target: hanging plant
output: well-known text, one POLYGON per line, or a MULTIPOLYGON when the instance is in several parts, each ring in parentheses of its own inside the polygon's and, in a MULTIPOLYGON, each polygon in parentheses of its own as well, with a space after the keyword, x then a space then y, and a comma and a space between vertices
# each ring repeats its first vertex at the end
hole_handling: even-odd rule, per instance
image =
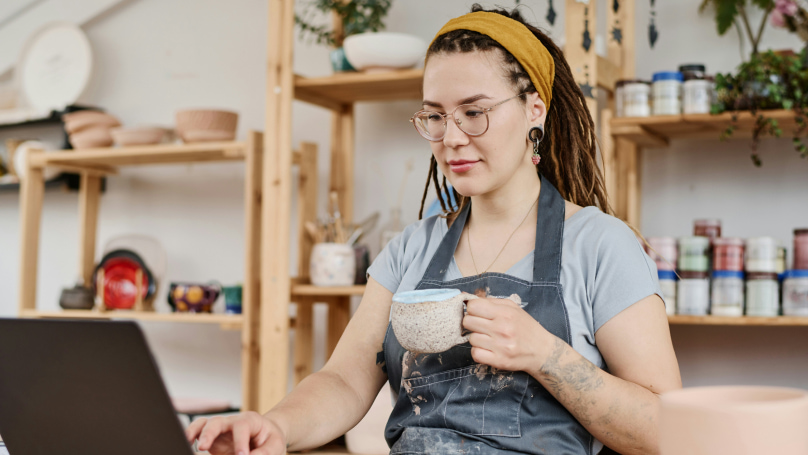
POLYGON ((737 30, 742 43, 745 35, 752 48, 752 55, 758 54, 758 47, 762 37, 766 22, 769 16, 775 8, 775 0, 703 0, 699 8, 699 12, 703 13, 708 7, 712 7, 715 13, 715 19, 718 35, 723 36, 733 25, 737 30), (764 13, 758 27, 753 27, 749 18, 748 9, 753 6, 761 9, 764 13))
POLYGON ((376 32, 385 28, 383 21, 389 10, 392 0, 313 0, 304 7, 301 15, 295 14, 295 23, 300 29, 301 40, 307 36, 313 37, 318 44, 325 44, 337 48, 341 47, 345 37, 366 32, 376 32), (314 21, 316 10, 326 14, 333 13, 340 18, 342 25, 342 33, 332 30, 329 25, 317 25, 314 21))
POLYGON ((792 142, 795 150, 800 153, 802 158, 808 157, 808 148, 800 138, 806 130, 806 114, 808 110, 808 72, 803 69, 802 60, 805 56, 805 49, 801 56, 793 53, 776 53, 770 50, 764 53, 753 54, 749 61, 741 63, 735 73, 716 74, 717 101, 712 106, 711 114, 720 114, 728 111, 733 112, 732 123, 721 135, 722 139, 730 138, 737 127, 737 116, 740 111, 750 111, 755 118, 755 122, 752 132, 752 160, 757 167, 762 164, 757 151, 760 138, 767 134, 776 137, 782 137, 782 130, 777 120, 765 115, 766 110, 777 109, 793 110, 798 128, 793 132, 792 142))

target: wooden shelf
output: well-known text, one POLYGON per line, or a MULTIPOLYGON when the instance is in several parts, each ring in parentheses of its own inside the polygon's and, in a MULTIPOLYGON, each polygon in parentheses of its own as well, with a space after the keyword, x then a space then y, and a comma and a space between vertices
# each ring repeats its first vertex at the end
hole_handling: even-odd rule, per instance
POLYGON ((294 94, 296 99, 310 103, 333 110, 341 110, 343 106, 359 101, 384 101, 408 99, 422 99, 423 69, 404 70, 374 73, 349 72, 335 74, 331 76, 312 78, 295 75, 294 82, 294 94))
POLYGON ((66 150, 59 153, 41 153, 33 155, 30 160, 32 166, 37 167, 53 166, 69 170, 83 170, 96 171, 100 173, 115 173, 117 166, 165 164, 185 164, 197 162, 226 161, 237 161, 244 160, 246 144, 242 142, 212 142, 210 143, 153 145, 134 147, 105 148, 74 150, 66 150))
POLYGON ((340 287, 323 287, 310 284, 293 284, 291 292, 293 296, 346 296, 363 295, 366 287, 365 285, 360 285, 340 287))
POLYGON ((80 319, 100 319, 104 320, 115 319, 122 319, 155 322, 172 322, 214 324, 225 324, 231 327, 236 325, 241 326, 244 320, 242 315, 199 313, 169 313, 122 311, 112 311, 102 312, 91 310, 61 310, 51 311, 25 310, 21 312, 21 317, 37 318, 80 319))
MULTIPOLYGON (((610 123, 612 135, 629 141, 645 147, 666 147, 671 139, 719 139, 721 132, 731 125, 737 125, 731 138, 747 138, 751 136, 756 117, 746 110, 737 114, 731 113, 724 113, 719 115, 703 114, 689 114, 666 116, 636 117, 629 117, 613 118, 610 123)), ((769 110, 757 112, 768 118, 776 119, 783 132, 783 137, 790 137, 799 127, 792 110, 769 110)))
POLYGON ((699 316, 677 315, 668 317, 669 324, 674 325, 709 325, 732 326, 808 326, 808 317, 787 316, 767 317, 759 317, 747 316, 737 317, 715 316, 699 316))

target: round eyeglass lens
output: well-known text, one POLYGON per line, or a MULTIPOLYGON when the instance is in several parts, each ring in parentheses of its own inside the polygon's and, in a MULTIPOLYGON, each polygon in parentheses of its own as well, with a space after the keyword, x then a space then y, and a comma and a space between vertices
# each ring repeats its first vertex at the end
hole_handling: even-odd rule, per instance
MULTIPOLYGON (((472 136, 478 136, 484 133, 488 127, 488 119, 486 113, 481 107, 474 105, 462 105, 457 107, 453 114, 454 120, 460 129, 465 133, 472 136)), ((440 140, 444 137, 446 130, 446 120, 444 116, 436 112, 423 111, 416 115, 414 119, 415 126, 421 135, 430 140, 440 140)))

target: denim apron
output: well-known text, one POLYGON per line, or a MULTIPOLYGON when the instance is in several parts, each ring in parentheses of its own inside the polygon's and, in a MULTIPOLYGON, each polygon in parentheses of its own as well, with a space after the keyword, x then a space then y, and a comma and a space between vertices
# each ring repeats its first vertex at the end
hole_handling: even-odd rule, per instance
MULTIPOLYGON (((383 346, 384 364, 396 401, 385 431, 385 436, 393 454, 495 454, 519 453, 560 455, 569 454, 590 454, 593 439, 586 429, 534 378, 524 371, 506 371, 473 362, 470 343, 461 344, 439 354, 415 354, 405 350, 399 343, 389 324, 383 346)), ((537 222, 532 283, 501 273, 489 273, 443 282, 470 211, 470 204, 463 209, 444 237, 416 289, 455 288, 475 295, 505 298, 513 294, 519 294, 524 309, 550 332, 569 344, 571 339, 568 317, 562 295, 560 279, 565 203, 555 187, 542 177, 537 222)))

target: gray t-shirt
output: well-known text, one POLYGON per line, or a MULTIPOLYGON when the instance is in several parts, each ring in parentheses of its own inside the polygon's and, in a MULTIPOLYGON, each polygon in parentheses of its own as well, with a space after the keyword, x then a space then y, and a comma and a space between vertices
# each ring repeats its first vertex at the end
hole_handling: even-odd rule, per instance
MULTIPOLYGON (((580 210, 565 221, 563 234, 561 282, 564 300, 569 318, 573 349, 599 367, 607 369, 595 342, 595 334, 600 327, 620 312, 649 295, 661 295, 655 263, 648 257, 634 233, 623 221, 602 212, 594 205, 580 210)), ((370 267, 367 273, 392 293, 413 290, 421 280, 431 259, 448 230, 446 219, 434 216, 408 225, 401 234, 389 242, 370 267)), ((507 274, 528 281, 533 279, 533 252, 508 269, 507 274)), ((443 280, 448 281, 463 278, 454 258, 443 280)))

